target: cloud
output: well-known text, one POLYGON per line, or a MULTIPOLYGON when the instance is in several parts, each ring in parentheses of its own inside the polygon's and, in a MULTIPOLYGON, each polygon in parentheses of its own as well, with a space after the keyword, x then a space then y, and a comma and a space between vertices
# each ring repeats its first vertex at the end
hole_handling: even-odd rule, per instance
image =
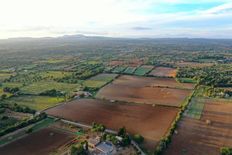
POLYGON ((148 27, 144 27, 139 26, 135 27, 132 27, 132 29, 138 31, 151 30, 153 28, 148 27))
POLYGON ((67 34, 83 33, 89 35, 99 35, 127 37, 130 36, 175 36, 207 36, 211 37, 220 33, 226 37, 228 37, 231 31, 230 28, 232 24, 232 5, 231 0, 147 0, 99 0, 97 1, 89 0, 22 0, 18 1, 14 0, 0 0, 0 38, 28 36, 38 37, 45 36, 55 36, 67 34))
POLYGON ((218 6, 205 11, 204 12, 204 13, 209 14, 219 14, 232 13, 232 3, 226 3, 222 5, 220 5, 218 6))

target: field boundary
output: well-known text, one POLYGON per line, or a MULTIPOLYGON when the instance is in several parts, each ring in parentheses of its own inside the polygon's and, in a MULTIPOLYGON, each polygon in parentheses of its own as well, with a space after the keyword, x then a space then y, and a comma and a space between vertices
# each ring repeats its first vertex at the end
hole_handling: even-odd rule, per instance
MULTIPOLYGON (((45 120, 45 119, 50 118, 55 118, 53 117, 48 116, 48 117, 33 124, 29 125, 25 127, 12 132, 1 137, 0 136, 0 141, 6 139, 4 138, 9 138, 9 136, 11 136, 15 135, 20 132, 25 132, 24 134, 20 136, 20 135, 16 138, 5 143, 1 144, 0 143, 0 147, 2 147, 17 140, 27 136, 28 134, 26 133, 26 129, 27 130, 34 127, 35 126, 39 124, 45 120)), ((42 128, 39 129, 35 131, 36 132, 42 129, 42 128)), ((33 130, 32 133, 34 132, 33 130)))
POLYGON ((186 109, 188 105, 191 101, 193 96, 194 96, 197 86, 198 85, 196 85, 193 91, 186 99, 183 103, 182 102, 181 108, 177 115, 168 131, 167 131, 165 135, 158 144, 155 150, 154 154, 157 155, 161 155, 165 150, 171 142, 172 135, 174 134, 177 127, 178 123, 181 119, 183 115, 183 114, 186 109))

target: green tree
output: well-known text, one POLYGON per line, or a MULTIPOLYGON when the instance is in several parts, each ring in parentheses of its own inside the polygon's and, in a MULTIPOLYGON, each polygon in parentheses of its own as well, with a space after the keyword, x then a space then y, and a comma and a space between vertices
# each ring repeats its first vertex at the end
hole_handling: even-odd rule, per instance
POLYGON ((120 128, 118 132, 118 136, 124 137, 126 134, 126 129, 127 128, 124 127, 120 128))
POLYGON ((133 137, 134 141, 138 143, 139 144, 143 143, 144 139, 144 137, 139 134, 135 134, 133 137))
POLYGON ((232 155, 232 148, 226 147, 222 147, 220 150, 220 154, 223 155, 232 155))
POLYGON ((86 154, 85 150, 83 146, 83 144, 79 144, 76 146, 72 146, 71 149, 71 155, 85 155, 86 154))
POLYGON ((6 99, 7 95, 6 94, 2 94, 1 97, 2 100, 6 99))

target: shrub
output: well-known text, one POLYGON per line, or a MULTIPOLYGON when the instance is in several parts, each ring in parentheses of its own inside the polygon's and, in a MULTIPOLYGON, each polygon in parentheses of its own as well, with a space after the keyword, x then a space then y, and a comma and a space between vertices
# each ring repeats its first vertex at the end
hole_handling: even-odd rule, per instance
POLYGON ((144 139, 144 137, 139 134, 135 134, 133 137, 134 141, 138 143, 139 144, 143 143, 144 139))
POLYGON ((28 134, 32 132, 34 130, 32 128, 28 128, 30 129, 26 130, 27 135, 28 134))
POLYGON ((118 136, 121 136, 122 137, 126 135, 126 129, 127 128, 123 127, 121 128, 120 128, 118 132, 118 136))
POLYGON ((100 124, 98 124, 94 122, 92 125, 92 131, 99 132, 104 132, 105 130, 106 129, 104 125, 100 124))
POLYGON ((33 118, 29 120, 24 121, 18 124, 15 124, 15 125, 8 128, 2 131, 0 131, 0 136, 2 136, 9 133, 21 128, 25 127, 29 125, 37 122, 42 120, 46 118, 48 116, 44 113, 40 113, 42 114, 36 116, 33 118))
POLYGON ((226 147, 222 147, 220 150, 220 154, 223 155, 232 155, 232 148, 226 147))
POLYGON ((86 154, 83 144, 79 144, 76 146, 72 146, 71 149, 71 155, 86 155, 86 154))
POLYGON ((64 96, 65 94, 61 92, 54 89, 50 90, 48 90, 44 92, 40 93, 40 95, 41 95, 44 96, 42 95, 46 96, 50 96, 55 97, 64 96))

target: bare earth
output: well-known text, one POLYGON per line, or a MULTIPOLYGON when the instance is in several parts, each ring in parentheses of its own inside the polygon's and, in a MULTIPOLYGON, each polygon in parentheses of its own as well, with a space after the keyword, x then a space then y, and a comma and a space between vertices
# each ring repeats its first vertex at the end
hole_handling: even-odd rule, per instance
POLYGON ((129 133, 134 134, 139 133, 145 137, 145 145, 149 148, 153 148, 154 150, 156 144, 160 139, 166 132, 170 126, 176 115, 179 110, 176 108, 163 107, 159 106, 153 107, 151 105, 129 104, 118 102, 111 103, 111 102, 105 100, 89 99, 79 99, 81 100, 76 100, 56 107, 45 111, 50 115, 56 116, 62 118, 85 124, 90 124, 90 126, 93 122, 100 123, 106 125, 106 127, 110 129, 117 130, 122 127, 125 126, 129 133))
POLYGON ((152 78, 146 77, 126 76, 120 76, 120 77, 113 82, 114 83, 109 84, 101 89, 97 94, 96 97, 102 99, 116 100, 120 101, 140 103, 151 104, 174 106, 178 107, 191 92, 194 85, 190 84, 184 84, 176 82, 174 79, 164 78, 152 78))
POLYGON ((224 103, 219 100, 208 100, 205 104, 203 114, 200 120, 184 117, 181 121, 178 130, 178 134, 174 135, 172 142, 165 154, 168 155, 219 155, 220 153, 219 151, 221 146, 232 146, 232 103, 224 103), (211 122, 210 124, 206 124, 206 120, 210 120, 211 122))
POLYGON ((149 75, 161 77, 175 77, 177 72, 177 69, 166 67, 156 67, 156 68, 152 70, 149 74, 149 75))
POLYGON ((9 144, 2 147, 0 147, 0 154, 3 155, 47 155, 54 151, 60 146, 64 144, 74 138, 72 135, 66 133, 50 128, 46 128, 31 134, 21 139, 15 141, 9 144))

